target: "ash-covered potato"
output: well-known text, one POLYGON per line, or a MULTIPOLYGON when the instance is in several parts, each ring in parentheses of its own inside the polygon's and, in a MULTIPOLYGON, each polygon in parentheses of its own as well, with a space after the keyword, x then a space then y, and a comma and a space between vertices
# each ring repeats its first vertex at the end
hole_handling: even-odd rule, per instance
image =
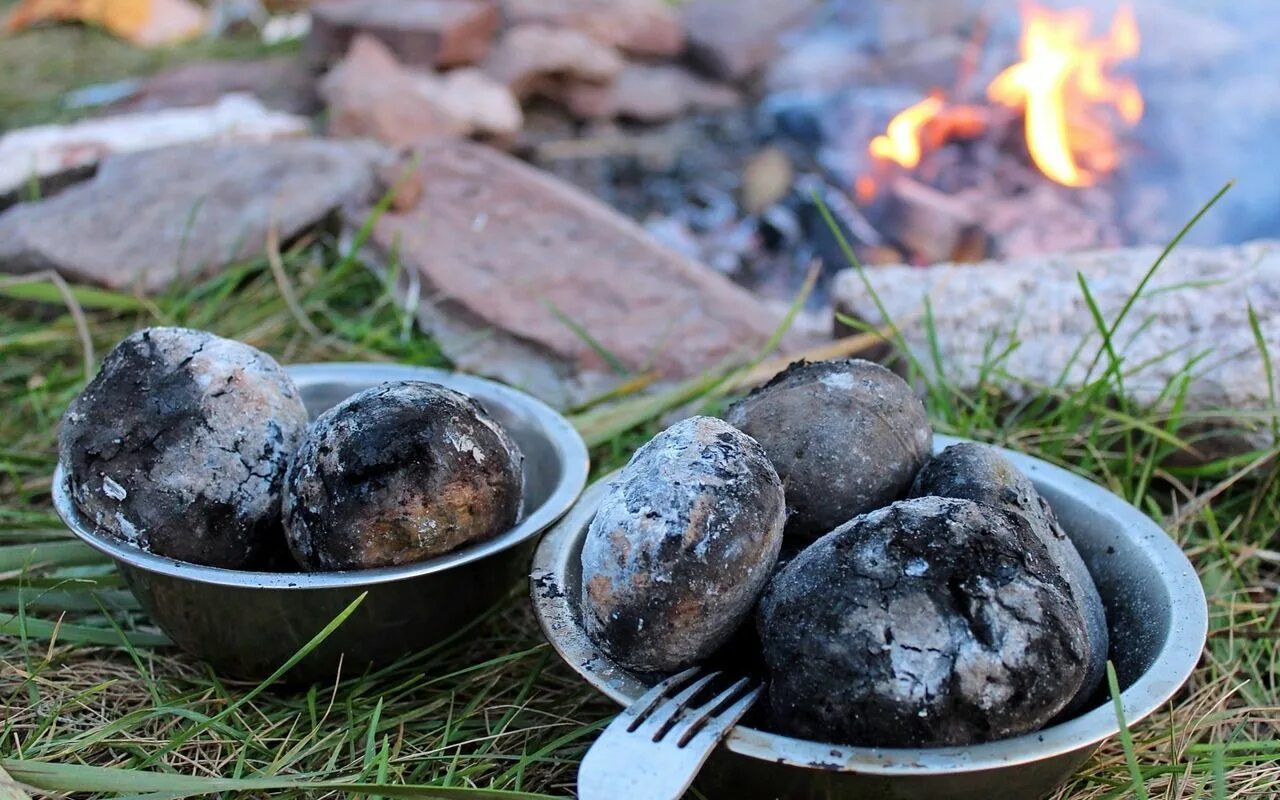
POLYGON ((515 525, 521 512, 523 488, 522 456, 515 442, 475 400, 451 389, 424 381, 387 382, 352 396, 318 417, 296 454, 285 479, 284 522, 289 548, 303 567, 311 571, 364 569, 413 563, 494 537, 515 525))
POLYGON ((128 336, 107 355, 98 374, 71 404, 63 418, 59 441, 60 457, 76 507, 104 532, 146 551, 174 559, 222 568, 249 568, 280 539, 281 487, 289 459, 306 432, 307 413, 294 382, 271 357, 252 347, 198 330, 157 326, 128 336))
POLYGON ((701 660, 725 643, 750 613, 775 564, 782 541, 786 507, 779 479, 758 443, 719 419, 695 416, 671 426, 638 450, 617 478, 590 524, 581 555, 583 592, 581 600, 584 623, 589 636, 613 658, 633 670, 671 672, 701 660))
POLYGON ((1050 506, 1036 490, 1032 482, 995 449, 978 443, 960 443, 948 447, 928 462, 918 475, 911 491, 913 497, 933 495, 966 499, 1009 509, 1022 514, 1061 568, 1075 602, 1084 615, 1089 655, 1084 680, 1077 694, 1064 710, 1064 714, 1073 714, 1088 705, 1103 679, 1109 648, 1109 636, 1104 606, 1095 584, 1080 554, 1059 524, 1050 506))
POLYGON ((757 620, 767 664, 772 725, 783 734, 842 744, 888 747, 962 745, 999 739, 1039 729, 1065 706, 1080 686, 1087 652, 1083 619, 1056 564, 1023 516, 961 499, 926 497, 902 501, 855 519, 812 544, 773 579, 760 602, 757 620))
POLYGON ((848 359, 812 363, 798 362, 730 408, 724 419, 761 443, 782 481, 790 514, 786 535, 814 539, 862 513, 881 507, 903 496, 931 451, 932 433, 922 404, 903 380, 885 368, 868 361, 848 359))

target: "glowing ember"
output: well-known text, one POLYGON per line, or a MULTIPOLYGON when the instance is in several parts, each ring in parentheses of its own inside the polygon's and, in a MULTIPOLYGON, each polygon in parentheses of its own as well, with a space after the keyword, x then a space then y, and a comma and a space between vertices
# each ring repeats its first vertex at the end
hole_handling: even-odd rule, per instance
POLYGON ((1023 8, 1022 61, 1001 72, 987 89, 990 100, 1025 112, 1027 142, 1034 162, 1051 179, 1069 186, 1088 186, 1118 165, 1118 145, 1103 109, 1109 105, 1126 123, 1135 124, 1143 114, 1143 99, 1136 86, 1128 79, 1108 77, 1108 71, 1116 62, 1134 57, 1139 51, 1139 33, 1131 8, 1124 6, 1118 11, 1105 38, 1089 39, 1091 16, 1083 9, 1058 12, 1028 4, 1023 8))

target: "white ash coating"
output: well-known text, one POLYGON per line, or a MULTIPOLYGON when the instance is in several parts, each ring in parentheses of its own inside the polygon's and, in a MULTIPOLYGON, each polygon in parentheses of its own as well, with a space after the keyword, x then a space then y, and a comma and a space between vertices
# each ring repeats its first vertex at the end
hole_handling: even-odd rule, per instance
POLYGON ((423 381, 399 381, 380 384, 344 400, 318 417, 294 458, 287 475, 283 511, 288 545, 296 560, 307 570, 351 570, 413 563, 497 536, 517 524, 522 507, 523 489, 522 454, 514 441, 474 398, 437 384, 423 381))
POLYGON ((121 342, 105 357, 99 373, 69 407, 63 419, 59 439, 60 457, 76 507, 101 531, 148 552, 188 562, 227 568, 246 568, 282 542, 279 518, 282 480, 290 458, 306 431, 307 413, 294 382, 273 358, 250 346, 197 330, 159 326, 138 331, 121 342))
POLYGON ((693 416, 670 427, 639 449, 616 479, 590 525, 582 550, 582 614, 587 634, 613 658, 631 669, 648 672, 674 671, 702 660, 726 642, 747 618, 773 570, 782 542, 786 506, 780 481, 759 443, 719 419, 693 416))
POLYGON ((769 680, 771 726, 785 734, 826 742, 882 747, 921 747, 968 744, 999 739, 1039 729, 1064 707, 1082 682, 1087 654, 1083 618, 1054 562, 1023 516, 960 499, 925 497, 900 502, 857 518, 813 543, 776 575, 760 601, 758 623, 769 680))
POLYGON ((1105 608, 1094 582, 1080 554, 1058 522, 1052 509, 1025 475, 993 448, 981 444, 965 442, 949 446, 927 463, 917 476, 911 491, 913 498, 932 495, 965 499, 1005 508, 1023 515, 1060 568, 1076 604, 1084 615, 1088 656, 1084 680, 1076 695, 1064 710, 1064 715, 1072 715, 1085 709, 1093 700, 1103 680, 1109 649, 1109 636, 1105 608))
POLYGON ((800 360, 726 411, 725 420, 760 442, 783 482, 790 514, 786 535, 811 540, 861 514, 883 506, 904 496, 918 470, 931 454, 932 434, 923 405, 905 381, 884 367, 865 360, 847 359, 811 363, 800 360))

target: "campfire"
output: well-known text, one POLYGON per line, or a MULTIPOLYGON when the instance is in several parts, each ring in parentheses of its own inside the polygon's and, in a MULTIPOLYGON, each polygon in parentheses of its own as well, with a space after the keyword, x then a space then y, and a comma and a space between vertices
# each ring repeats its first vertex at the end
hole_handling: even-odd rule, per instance
POLYGON ((963 260, 988 255, 990 244, 959 251, 957 247, 982 226, 981 210, 973 207, 1018 194, 1017 187, 983 185, 984 176, 965 168, 973 162, 976 143, 995 143, 1001 161, 1018 158, 1032 165, 1043 177, 1061 186, 1079 189, 1102 184, 1122 166, 1122 130, 1139 122, 1145 103, 1135 82, 1114 72, 1117 65, 1139 54, 1140 36, 1131 7, 1121 6, 1104 35, 1093 35, 1093 16, 1084 9, 1057 11, 1028 3, 1023 6, 1018 61, 999 72, 986 86, 984 98, 950 97, 940 88, 894 115, 882 133, 873 137, 867 146, 870 169, 855 179, 854 196, 895 242, 889 256, 901 254, 916 262, 952 258, 963 260), (887 188, 892 198, 877 205, 887 188), (929 229, 922 233, 912 228, 921 224, 929 229))
POLYGON ((1086 186, 1118 167, 1118 150, 1111 124, 1098 113, 1110 105, 1126 124, 1135 125, 1143 114, 1143 98, 1132 81, 1111 78, 1107 73, 1113 63, 1137 56, 1140 37, 1131 8, 1123 6, 1113 19, 1107 38, 1089 40, 1090 14, 1079 10, 1058 13, 1028 5, 1021 47, 1023 60, 1002 72, 987 88, 990 100, 1024 112, 1026 138, 1033 161, 1047 177, 1068 186, 1086 186))

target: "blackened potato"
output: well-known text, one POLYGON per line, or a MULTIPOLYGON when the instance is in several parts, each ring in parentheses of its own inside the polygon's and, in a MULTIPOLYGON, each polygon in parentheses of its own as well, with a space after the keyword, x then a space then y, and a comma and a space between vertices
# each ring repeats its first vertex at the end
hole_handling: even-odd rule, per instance
POLYGON ((758 443, 719 419, 697 416, 671 426, 638 450, 614 482, 591 523, 582 549, 582 614, 588 635, 611 657, 631 669, 648 672, 673 671, 702 660, 727 641, 750 615, 758 595, 773 570, 781 544, 786 509, 780 481, 758 443))
POLYGON ((474 399, 445 387, 421 380, 383 383, 349 398, 318 417, 294 458, 285 480, 284 521, 289 547, 300 564, 309 571, 362 569, 414 563, 498 535, 516 524, 522 507, 522 457, 516 444, 474 399))
POLYGON ((931 453, 932 433, 922 404, 903 380, 880 365, 861 360, 837 360, 812 363, 798 362, 730 408, 724 416, 728 422, 759 441, 782 480, 790 515, 786 530, 788 536, 810 541, 866 511, 876 509, 904 496, 916 474, 931 453))
POLYGON ((978 443, 961 443, 948 447, 928 462, 918 475, 911 491, 913 497, 932 495, 966 499, 1010 509, 1024 515, 1037 535, 1060 566, 1076 603, 1084 614, 1089 655, 1084 681, 1076 695, 1064 710, 1064 714, 1070 715, 1082 710, 1091 702, 1103 679, 1109 648, 1109 636, 1104 606, 1095 584, 1080 554, 1059 524, 1051 508, 1027 477, 994 449, 978 443))
POLYGON ((966 500, 926 497, 902 501, 856 518, 809 546, 772 580, 759 604, 758 623, 768 673, 771 725, 781 733, 825 742, 878 747, 925 747, 985 742, 1036 730, 1057 714, 1078 691, 1087 654, 1084 622, 1056 563, 1022 516, 966 500))
POLYGON ((160 327, 143 329, 122 341, 105 357, 99 373, 67 408, 59 436, 60 457, 75 506, 103 532, 143 550, 177 560, 224 568, 252 568, 263 554, 280 547, 281 486, 290 457, 306 432, 307 413, 294 382, 271 357, 247 345, 192 329, 160 327))

